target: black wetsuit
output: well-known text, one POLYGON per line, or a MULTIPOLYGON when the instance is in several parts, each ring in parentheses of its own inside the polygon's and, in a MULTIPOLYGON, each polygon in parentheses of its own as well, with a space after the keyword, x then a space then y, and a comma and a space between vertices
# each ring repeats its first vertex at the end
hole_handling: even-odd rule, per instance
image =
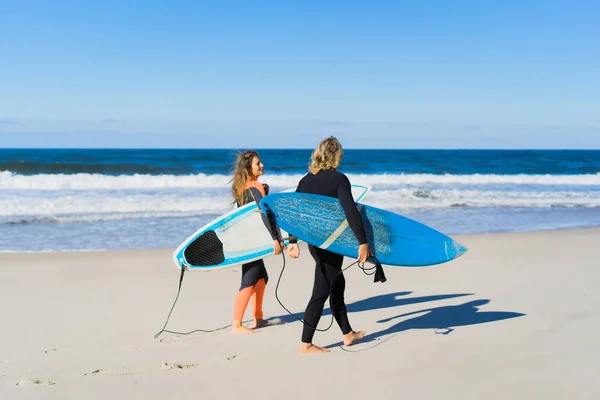
MULTIPOLYGON (((259 259, 242 265, 242 273, 240 291, 247 287, 254 287, 260 279, 265 279, 265 285, 268 281, 268 275, 263 260, 259 259)), ((261 217, 273 240, 280 239, 280 231, 275 222, 274 218, 270 212, 268 216, 261 212, 261 217)), ((246 201, 245 205, 252 201, 256 201, 257 206, 262 198, 261 192, 256 187, 250 187, 249 189, 245 189, 246 201)), ((264 186, 265 194, 268 194, 269 188, 267 184, 263 184, 264 186)), ((239 203, 238 206, 242 206, 239 203)))
MULTIPOLYGON (((345 279, 341 271, 343 256, 308 244, 309 250, 316 263, 314 284, 311 298, 307 306, 304 316, 304 325, 302 335, 302 343, 312 343, 312 338, 321 316, 326 299, 331 295, 331 302, 332 312, 343 334, 349 334, 352 330, 347 315, 346 306, 344 301, 345 279)), ((316 174, 309 173, 299 182, 296 192, 311 193, 338 198, 350 227, 361 245, 368 243, 360 216, 352 195, 350 182, 344 174, 333 169, 320 171, 316 174)), ((290 243, 294 243, 298 240, 291 236, 290 243)))

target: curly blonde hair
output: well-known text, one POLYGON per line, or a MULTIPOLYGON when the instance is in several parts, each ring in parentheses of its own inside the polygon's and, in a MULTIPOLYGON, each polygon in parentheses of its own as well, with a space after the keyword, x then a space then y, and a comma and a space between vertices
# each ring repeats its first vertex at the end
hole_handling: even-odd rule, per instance
POLYGON ((340 143, 334 136, 330 136, 319 143, 316 149, 312 152, 309 170, 311 173, 316 174, 322 170, 334 169, 338 167, 341 161, 344 152, 340 143))
POLYGON ((244 188, 247 182, 252 177, 252 162, 255 156, 260 158, 257 152, 253 150, 247 150, 238 154, 234 165, 232 183, 232 188, 233 204, 241 205, 245 204, 247 200, 244 188))

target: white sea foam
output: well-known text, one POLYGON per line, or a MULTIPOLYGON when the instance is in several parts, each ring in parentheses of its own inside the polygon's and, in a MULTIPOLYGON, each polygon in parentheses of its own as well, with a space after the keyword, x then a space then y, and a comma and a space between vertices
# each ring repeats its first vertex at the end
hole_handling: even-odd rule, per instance
MULTIPOLYGON (((78 192, 74 194, 42 197, 34 196, 11 196, 0 199, 0 224, 58 223, 69 222, 90 222, 104 220, 119 220, 141 218, 153 218, 173 216, 194 216, 222 214, 232 209, 230 199, 226 194, 207 196, 202 195, 164 194, 130 194, 118 195, 110 194, 78 192)), ((526 208, 545 207, 600 207, 600 191, 503 191, 481 190, 437 189, 430 190, 404 188, 392 190, 373 190, 364 201, 368 204, 390 210, 427 209, 458 207, 521 207, 526 208)))
MULTIPOLYGON (((23 175, 15 174, 9 171, 2 171, 0 175, 0 189, 29 190, 152 190, 182 188, 228 188, 231 176, 218 174, 212 175, 201 174, 189 175, 122 175, 116 176, 97 174, 53 174, 23 175)), ((459 175, 447 174, 443 175, 425 174, 376 174, 372 175, 348 174, 351 181, 370 184, 375 188, 379 186, 401 186, 410 185, 414 186, 431 184, 448 185, 486 185, 503 184, 526 185, 569 185, 600 186, 600 173, 595 174, 569 175, 499 175, 489 174, 459 175)), ((298 173, 293 175, 266 175, 260 179, 274 187, 285 188, 295 187, 303 175, 298 173)))
POLYGON ((575 191, 512 191, 441 189, 426 190, 420 189, 404 189, 395 190, 373 190, 364 201, 368 204, 385 209, 400 209, 462 207, 522 207, 526 208, 547 207, 600 207, 600 191, 579 192, 575 191))
POLYGON ((44 222, 48 223, 70 221, 89 221, 109 219, 156 217, 174 215, 190 215, 217 214, 225 212, 231 209, 229 197, 187 197, 172 195, 132 195, 115 197, 105 196, 64 196, 52 198, 16 197, 0 199, 0 217, 4 223, 25 223, 44 222))

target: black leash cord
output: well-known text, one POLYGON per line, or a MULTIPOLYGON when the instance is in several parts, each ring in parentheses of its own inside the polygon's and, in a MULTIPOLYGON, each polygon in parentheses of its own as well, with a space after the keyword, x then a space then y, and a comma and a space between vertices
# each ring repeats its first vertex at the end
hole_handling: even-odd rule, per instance
POLYGON ((155 333, 154 339, 156 339, 164 332, 180 335, 188 335, 193 333, 200 332, 210 333, 225 329, 232 326, 230 325, 232 324, 211 330, 207 330, 199 329, 188 332, 180 332, 167 330, 165 329, 167 325, 172 312, 179 297, 181 289, 183 279, 186 267, 181 264, 181 273, 180 277, 178 290, 177 295, 173 304, 163 327, 156 335, 155 333))
MULTIPOLYGON (((308 324, 304 320, 299 318, 285 307, 278 297, 278 290, 286 265, 286 259, 283 249, 282 252, 283 264, 279 276, 275 291, 276 298, 279 304, 292 316, 315 331, 324 332, 330 329, 333 325, 334 317, 333 308, 331 302, 331 298, 333 283, 338 276, 346 270, 355 265, 358 265, 361 270, 367 275, 373 275, 377 273, 378 267, 382 272, 380 263, 375 259, 378 262, 372 267, 366 268, 357 261, 342 269, 336 274, 329 285, 330 289, 330 294, 329 299, 332 318, 329 326, 325 329, 319 329, 308 324), (376 270, 370 274, 366 271, 376 270)), ((187 335, 198 332, 210 333, 222 330, 232 326, 231 324, 210 330, 199 329, 188 332, 181 332, 166 330, 166 328, 172 312, 178 300, 181 291, 182 283, 186 267, 181 264, 181 273, 176 298, 169 312, 163 328, 159 332, 155 334, 154 339, 156 339, 164 332, 179 335, 187 335)), ((385 282, 385 276, 382 281, 385 282)))
MULTIPOLYGON (((331 297, 333 290, 333 283, 337 277, 341 274, 346 270, 355 265, 358 265, 361 270, 367 275, 372 275, 376 274, 378 270, 382 271, 381 265, 374 256, 370 256, 376 260, 376 264, 372 267, 368 268, 364 267, 364 262, 362 265, 357 261, 342 269, 334 276, 330 284, 328 283, 330 289, 330 293, 329 300, 332 317, 329 326, 325 329, 319 329, 310 325, 292 313, 283 305, 278 296, 278 289, 280 284, 281 278, 285 269, 286 264, 286 260, 284 252, 282 251, 283 264, 276 287, 275 292, 275 296, 281 307, 285 309, 288 313, 302 323, 315 331, 324 332, 328 330, 332 327, 334 319, 334 315, 331 297), (366 272, 372 270, 376 270, 371 273, 366 272)), ((385 277, 383 279, 379 279, 385 282, 385 277)))

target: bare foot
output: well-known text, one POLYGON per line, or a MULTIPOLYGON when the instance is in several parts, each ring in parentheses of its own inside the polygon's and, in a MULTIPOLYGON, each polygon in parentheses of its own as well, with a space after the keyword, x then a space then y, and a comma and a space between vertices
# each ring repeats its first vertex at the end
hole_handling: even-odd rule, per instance
POLYGON ((330 352, 330 350, 316 346, 312 344, 308 343, 302 343, 301 345, 300 354, 311 354, 322 353, 326 353, 330 352))
POLYGON ((259 318, 254 320, 254 324, 252 328, 253 329, 255 329, 263 327, 269 325, 269 321, 261 318, 259 318))
POLYGON ((283 323, 281 319, 277 318, 267 320, 265 319, 256 319, 253 326, 253 329, 264 327, 277 325, 281 325, 283 323))
POLYGON ((353 331, 343 336, 345 337, 344 338, 344 345, 349 346, 353 344, 354 342, 363 338, 365 334, 365 331, 361 331, 357 332, 353 331))
POLYGON ((235 324, 235 322, 232 326, 232 333, 237 334, 249 334, 259 332, 261 331, 254 330, 250 328, 240 324, 235 324))

